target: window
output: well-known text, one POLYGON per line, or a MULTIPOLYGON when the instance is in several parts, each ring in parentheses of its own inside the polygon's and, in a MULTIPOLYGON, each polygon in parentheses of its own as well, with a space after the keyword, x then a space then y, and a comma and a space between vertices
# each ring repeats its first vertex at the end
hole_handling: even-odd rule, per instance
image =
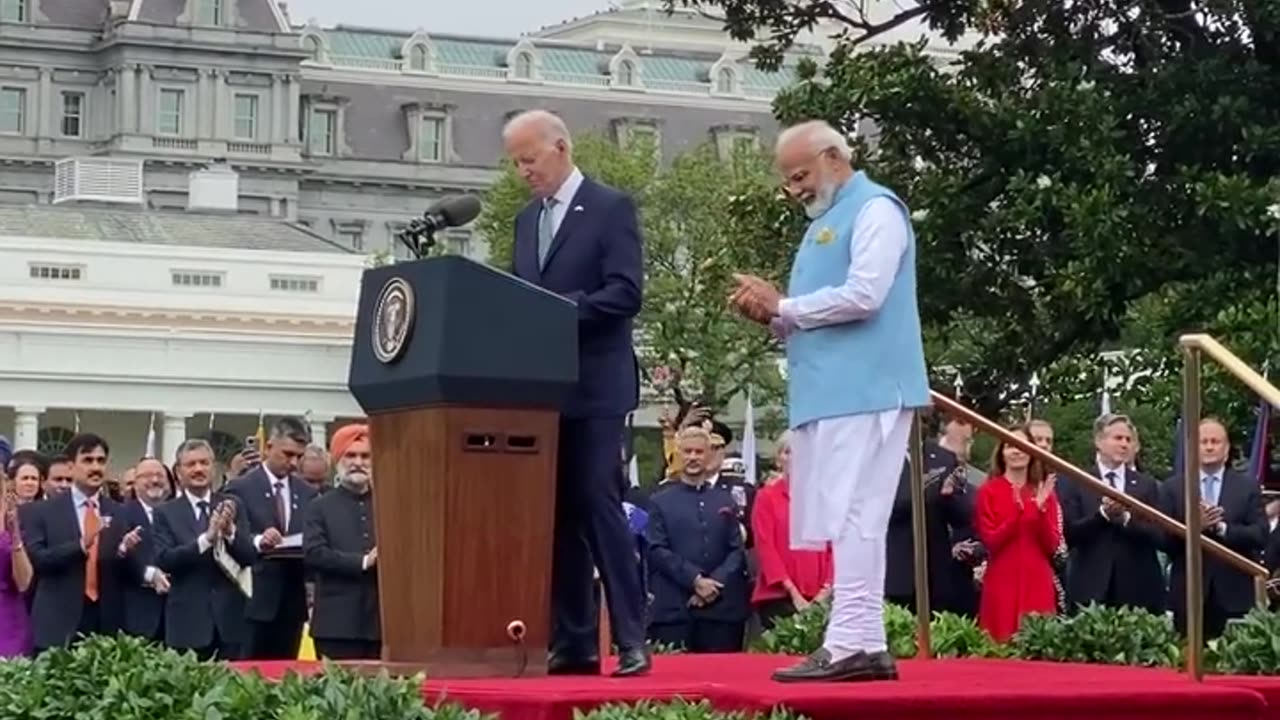
POLYGON ((719 94, 732 94, 734 87, 734 74, 732 70, 728 68, 722 68, 717 72, 716 89, 719 94))
POLYGON ((640 125, 630 127, 628 134, 628 145, 634 145, 645 144, 657 147, 658 143, 658 134, 656 128, 649 126, 640 125))
POLYGON ((524 79, 531 79, 533 76, 533 59, 531 54, 527 52, 522 52, 517 55, 516 61, 515 74, 517 78, 524 79))
POLYGON ((359 251, 363 251, 363 232, 358 229, 344 229, 338 231, 337 235, 340 242, 344 243, 354 250, 359 251))
POLYGON ((459 230, 455 229, 448 232, 446 236, 446 242, 447 252, 452 255, 469 256, 471 251, 471 232, 468 230, 459 230))
POLYGON ((224 24, 225 16, 224 0, 202 0, 200 6, 200 20, 201 24, 206 25, 220 26, 224 24))
POLYGON ((29 265, 29 273, 31 278, 41 280, 76 281, 83 279, 83 267, 75 265, 45 264, 33 264, 29 265))
POLYGON ((27 22, 29 18, 28 13, 28 0, 0 0, 0 21, 9 22, 27 22))
POLYGON ((303 40, 303 48, 309 56, 310 60, 315 61, 319 60, 322 48, 320 40, 313 35, 307 35, 303 40))
POLYGON ((410 55, 410 70, 422 72, 427 70, 427 50, 425 46, 421 45, 415 45, 411 48, 410 55))
POLYGON ((234 134, 237 139, 248 140, 256 140, 258 133, 258 109, 259 99, 256 94, 237 94, 235 98, 234 113, 234 134))
POLYGON ((635 83, 635 69, 633 63, 629 61, 622 61, 618 67, 618 76, 617 81, 619 85, 626 86, 633 86, 635 83))
POLYGON ((171 272, 172 285, 176 287, 191 288, 221 288, 223 284, 224 273, 199 271, 175 270, 171 272))
POLYGON ((166 135, 181 135, 183 131, 184 99, 184 91, 180 89, 163 88, 159 92, 158 115, 158 133, 166 135))
POLYGON ((84 107, 85 94, 78 92, 62 92, 62 101, 61 134, 66 137, 81 137, 83 133, 84 107))
POLYGON ((313 109, 310 114, 308 122, 306 135, 308 153, 314 155, 336 155, 336 136, 337 116, 335 110, 313 109))
POLYGON ((751 135, 741 134, 734 137, 732 143, 732 150, 735 155, 739 155, 749 153, 755 150, 756 146, 756 138, 751 135))
POLYGON ((0 133, 21 134, 25 132, 26 89, 6 87, 0 89, 0 133))
POLYGON ((270 289, 276 291, 302 293, 315 293, 319 292, 320 279, 316 277, 272 275, 270 279, 270 289))
POLYGON ((418 145, 419 159, 426 162, 442 162, 444 158, 444 140, 445 122, 444 118, 434 117, 427 117, 422 119, 419 130, 418 145))

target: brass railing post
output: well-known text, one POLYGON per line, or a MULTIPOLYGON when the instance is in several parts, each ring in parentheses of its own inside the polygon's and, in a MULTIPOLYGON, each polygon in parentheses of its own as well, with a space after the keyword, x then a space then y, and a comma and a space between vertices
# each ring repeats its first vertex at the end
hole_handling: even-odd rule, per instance
POLYGON ((910 435, 910 497, 912 505, 912 525, 914 556, 914 574, 917 652, 917 659, 927 659, 932 657, 930 630, 931 611, 930 604, 926 517, 923 458, 923 436, 921 412, 917 409, 913 414, 910 435))
POLYGON ((1184 358, 1183 379, 1183 462, 1186 540, 1185 547, 1186 671, 1194 680, 1199 681, 1203 678, 1203 662, 1204 636, 1202 602, 1203 592, 1201 498, 1199 456, 1199 430, 1201 411, 1201 357, 1199 348, 1183 347, 1184 358))

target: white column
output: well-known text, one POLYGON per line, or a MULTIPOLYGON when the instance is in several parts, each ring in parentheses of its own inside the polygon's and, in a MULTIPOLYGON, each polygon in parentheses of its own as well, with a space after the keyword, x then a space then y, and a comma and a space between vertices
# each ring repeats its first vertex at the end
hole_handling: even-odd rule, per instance
POLYGON ((215 84, 215 69, 204 69, 199 72, 198 77, 196 96, 196 135, 197 139, 208 139, 213 137, 214 116, 216 105, 213 95, 215 84))
POLYGON ((298 135, 301 126, 300 111, 300 103, 301 79, 300 75, 291 74, 287 85, 288 97, 288 110, 285 125, 286 142, 300 142, 298 135))
POLYGON ((331 417, 320 417, 312 416, 309 421, 312 443, 321 447, 327 447, 327 425, 335 419, 331 417))
POLYGON ((156 97, 152 81, 153 66, 141 66, 140 70, 139 99, 138 104, 139 110, 138 133, 145 135, 154 135, 157 110, 155 105, 156 97))
POLYGON ((36 101, 37 105, 37 119, 35 136, 40 137, 56 136, 60 133, 55 131, 54 115, 61 109, 56 107, 52 83, 52 70, 46 67, 38 68, 39 83, 36 101))
POLYGON ((138 98, 136 88, 136 83, 138 71, 138 65, 128 64, 122 68, 120 87, 118 89, 118 101, 121 105, 121 133, 132 134, 137 132, 137 118, 138 98))
POLYGON ((31 449, 38 449, 39 416, 45 411, 45 408, 19 407, 15 409, 14 450, 31 449))
POLYGON ((187 438, 187 431, 186 422, 190 415, 170 412, 164 412, 163 419, 160 460, 166 464, 172 464, 176 459, 176 454, 179 447, 187 438))

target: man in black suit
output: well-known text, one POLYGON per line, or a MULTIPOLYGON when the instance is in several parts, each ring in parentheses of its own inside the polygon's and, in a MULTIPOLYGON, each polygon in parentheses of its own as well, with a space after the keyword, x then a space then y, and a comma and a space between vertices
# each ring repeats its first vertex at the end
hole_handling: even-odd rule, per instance
POLYGON ((213 492, 214 454, 208 443, 201 439, 188 439, 177 450, 177 473, 181 490, 178 496, 156 509, 153 516, 157 566, 168 575, 170 586, 166 597, 164 638, 167 645, 180 650, 191 650, 202 659, 242 660, 245 637, 245 593, 217 558, 223 550, 240 567, 250 567, 257 558, 242 511, 233 496, 213 492))
MULTIPOLYGON (((1163 613, 1165 594, 1164 576, 1156 553, 1164 540, 1162 532, 1148 523, 1135 518, 1120 504, 1072 482, 1058 482, 1057 487, 1063 515, 1064 533, 1068 548, 1067 595, 1069 608, 1095 603, 1114 607, 1127 606, 1141 608, 1157 614, 1163 613)), ((1159 507, 1159 486, 1156 480, 1127 466, 1132 455, 1134 428, 1128 417, 1121 415, 1105 415, 1094 422, 1096 459, 1081 466, 1092 470, 1112 487, 1153 507, 1159 507)))
MULTIPOLYGON (((924 449, 925 512, 930 606, 933 611, 947 611, 970 616, 976 613, 977 593, 970 562, 976 560, 977 544, 973 537, 971 521, 974 494, 968 486, 964 465, 953 451, 929 442, 924 449)), ((889 519, 886 549, 885 600, 915 610, 914 546, 910 459, 904 466, 889 519)))
POLYGON ((114 632, 119 628, 121 607, 117 577, 119 560, 114 548, 122 535, 109 529, 122 508, 102 491, 110 449, 104 439, 90 432, 73 436, 66 446, 66 452, 73 460, 71 490, 29 506, 21 518, 26 548, 38 580, 32 610, 34 644, 37 652, 67 645, 77 636, 114 632))
POLYGON ((639 394, 638 366, 633 347, 633 319, 641 310, 644 273, 641 236, 634 204, 626 195, 583 176, 573 163, 571 136, 561 119, 545 111, 532 111, 513 118, 503 130, 504 149, 536 197, 515 219, 514 275, 575 302, 579 320, 579 381, 561 409, 552 576, 553 624, 548 671, 554 674, 599 674, 597 609, 593 589, 593 569, 598 569, 607 599, 614 639, 621 652, 616 676, 647 674, 651 666, 643 628, 643 592, 635 564, 634 543, 624 514, 618 468, 626 415, 637 407, 639 394))
POLYGON ((134 483, 134 498, 125 503, 117 522, 124 534, 116 549, 117 556, 123 561, 118 565, 123 602, 123 630, 128 634, 160 642, 164 639, 163 615, 166 595, 170 587, 168 575, 157 567, 153 525, 155 510, 170 498, 169 475, 163 463, 153 458, 144 458, 135 466, 134 483))
POLYGON ((308 483, 295 475, 298 463, 310 439, 306 426, 298 418, 284 417, 275 422, 268 437, 263 463, 227 484, 226 492, 238 499, 245 513, 254 548, 261 554, 253 569, 253 596, 249 599, 246 615, 248 622, 247 658, 255 660, 296 660, 307 612, 307 599, 301 541, 307 510, 316 493, 308 483))
POLYGON ((371 452, 367 425, 345 425, 331 438, 331 454, 335 463, 338 485, 311 504, 304 535, 304 562, 316 584, 310 629, 318 656, 334 660, 379 658, 381 650, 378 597, 376 533, 371 485, 371 452))
MULTIPOLYGON (((1269 528, 1262 504, 1261 489, 1256 481, 1226 466, 1230 446, 1225 425, 1217 418, 1204 418, 1199 425, 1199 452, 1203 533, 1247 558, 1259 560, 1264 552, 1269 528)), ((1203 560, 1203 618, 1205 637, 1210 639, 1220 636, 1229 620, 1245 615, 1254 605, 1255 596, 1252 576, 1241 572, 1206 554, 1203 560)), ((1179 538, 1166 535, 1166 546, 1171 562, 1169 602, 1178 631, 1185 631, 1187 614, 1185 599, 1186 572, 1184 542, 1179 538)), ((1184 519, 1186 509, 1184 479, 1175 476, 1163 485, 1163 512, 1175 519, 1184 519)))

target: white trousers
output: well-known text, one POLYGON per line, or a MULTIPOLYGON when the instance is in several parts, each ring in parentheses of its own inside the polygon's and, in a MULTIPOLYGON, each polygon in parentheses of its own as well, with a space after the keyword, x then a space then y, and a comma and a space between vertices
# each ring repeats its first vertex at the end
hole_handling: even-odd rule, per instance
POLYGON ((832 609, 823 645, 835 661, 860 651, 879 652, 887 649, 883 623, 883 598, 887 526, 906 454, 913 411, 903 409, 819 420, 796 429, 791 438, 791 545, 797 549, 822 549, 829 541, 833 548, 834 575, 832 609))

